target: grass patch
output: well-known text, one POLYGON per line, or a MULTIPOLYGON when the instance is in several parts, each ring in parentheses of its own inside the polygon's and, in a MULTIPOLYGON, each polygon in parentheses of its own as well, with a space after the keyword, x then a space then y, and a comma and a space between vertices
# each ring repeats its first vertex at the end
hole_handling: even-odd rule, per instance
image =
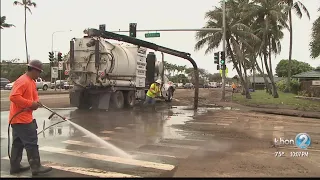
POLYGON ((279 98, 274 98, 263 90, 257 90, 254 92, 250 93, 252 98, 253 99, 246 99, 245 96, 241 95, 241 93, 237 93, 233 94, 233 101, 237 102, 244 105, 255 106, 265 106, 282 108, 311 111, 320 111, 320 102, 318 101, 295 98, 296 94, 279 92, 279 98))

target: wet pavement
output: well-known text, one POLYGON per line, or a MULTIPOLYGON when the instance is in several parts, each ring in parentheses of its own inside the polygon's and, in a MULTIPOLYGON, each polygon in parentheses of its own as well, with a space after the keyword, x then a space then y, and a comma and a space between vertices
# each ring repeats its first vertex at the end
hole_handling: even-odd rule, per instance
MULTIPOLYGON (((192 110, 185 110, 189 107, 160 107, 155 114, 148 110, 124 110, 120 112, 98 112, 93 110, 87 111, 81 111, 73 108, 61 109, 53 109, 65 117, 69 117, 71 121, 85 128, 107 142, 110 143, 131 155, 131 158, 125 157, 121 157, 121 153, 107 146, 103 146, 95 139, 90 138, 88 134, 83 133, 67 122, 60 123, 48 129, 43 133, 39 134, 39 141, 42 164, 55 168, 53 172, 43 175, 45 177, 87 176, 88 175, 100 177, 145 177, 172 176, 180 158, 186 158, 190 153, 198 148, 204 141, 200 139, 188 139, 186 133, 172 126, 177 125, 192 121, 195 114, 205 113, 206 110, 200 108, 196 113, 192 110), (188 145, 180 144, 186 140, 188 145)), ((8 112, 4 110, 1 114, 1 177, 8 176, 9 167, 9 163, 7 155, 7 122, 8 112)), ((47 120, 51 113, 44 109, 40 109, 34 112, 34 116, 37 120, 39 131, 62 120, 55 115, 51 120, 47 120)), ((19 177, 30 176, 30 172, 26 172, 18 175, 19 177)), ((27 163, 25 156, 22 160, 27 163)))
MULTIPOLYGON (((170 107, 166 105, 159 105, 156 114, 146 109, 140 109, 104 112, 91 110, 87 111, 82 111, 71 108, 53 109, 65 117, 70 117, 71 121, 85 128, 107 142, 115 146, 121 150, 116 150, 109 145, 103 145, 89 134, 84 133, 66 121, 56 125, 39 135, 39 140, 41 159, 44 165, 54 167, 53 171, 38 177, 165 177, 180 176, 189 177, 232 176, 257 176, 261 175, 276 176, 295 176, 303 174, 310 176, 319 175, 316 170, 320 167, 319 133, 320 121, 298 118, 288 119, 284 116, 266 116, 262 114, 253 114, 242 112, 237 109, 217 107, 213 104, 200 108, 195 112, 191 108, 180 106, 170 107), (278 149, 271 148, 270 142, 275 137, 290 137, 300 132, 308 132, 313 139, 314 144, 310 151, 311 158, 306 158, 297 160, 289 157, 278 159, 274 157, 274 151, 284 151, 291 148, 278 147, 278 149), (122 156, 121 149, 132 157, 122 156)), ((1 177, 31 177, 30 171, 14 176, 9 175, 9 163, 7 153, 7 124, 8 111, 1 111, 1 177)), ((51 113, 43 108, 33 112, 38 123, 39 131, 62 120, 57 117, 47 120, 51 113)), ((22 161, 27 163, 25 156, 22 161)))

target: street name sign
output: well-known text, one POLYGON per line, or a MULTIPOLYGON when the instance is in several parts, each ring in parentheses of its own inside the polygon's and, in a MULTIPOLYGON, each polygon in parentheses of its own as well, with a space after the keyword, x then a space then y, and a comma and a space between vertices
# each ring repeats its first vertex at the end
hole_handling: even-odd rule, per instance
POLYGON ((145 36, 145 38, 160 37, 160 33, 146 33, 145 36))

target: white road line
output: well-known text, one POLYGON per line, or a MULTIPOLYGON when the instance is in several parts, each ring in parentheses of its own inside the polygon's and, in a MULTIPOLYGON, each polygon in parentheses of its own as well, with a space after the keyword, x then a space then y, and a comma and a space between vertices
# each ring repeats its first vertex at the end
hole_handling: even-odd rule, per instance
POLYGON ((110 131, 104 130, 106 131, 102 131, 99 133, 108 134, 113 134, 114 132, 115 131, 110 131))
POLYGON ((114 129, 118 130, 127 129, 124 127, 117 127, 114 129))
POLYGON ((226 123, 213 123, 199 122, 191 122, 186 124, 195 124, 208 125, 218 125, 227 126, 231 124, 226 123))
MULTIPOLYGON (((52 163, 41 163, 45 166, 64 171, 80 174, 91 176, 100 177, 138 177, 140 176, 136 176, 122 173, 106 171, 98 169, 91 168, 75 167, 70 167, 64 164, 52 163)), ((17 176, 9 175, 8 172, 1 171, 1 177, 29 177, 27 176, 17 176), (5 176, 2 175, 4 174, 5 176)), ((5 160, 9 160, 9 159, 8 155, 7 157, 6 157, 1 158, 5 160)))
POLYGON ((149 145, 156 146, 161 146, 165 147, 180 148, 187 149, 196 150, 200 147, 196 146, 182 145, 173 144, 165 143, 160 143, 156 144, 151 144, 149 145))
POLYGON ((172 170, 175 166, 168 164, 164 164, 146 161, 130 159, 123 158, 119 157, 103 155, 90 153, 84 152, 76 151, 46 146, 45 147, 42 147, 38 148, 42 151, 43 151, 62 154, 67 155, 92 159, 109 162, 125 164, 129 165, 138 166, 163 170, 172 170))
POLYGON ((171 141, 169 140, 175 141, 173 140, 182 141, 196 141, 203 142, 207 140, 195 139, 189 139, 185 138, 181 139, 167 138, 163 138, 165 139, 161 139, 165 141, 167 140, 171 141))
POLYGON ((49 166, 55 169, 56 169, 69 172, 86 175, 91 176, 99 177, 103 178, 118 177, 116 178, 125 177, 140 177, 138 176, 137 176, 126 174, 115 172, 106 171, 98 169, 90 168, 74 167, 70 167, 59 165, 55 164, 44 164, 44 166, 49 166))
MULTIPOLYGON (((106 140, 111 140, 113 138, 107 137, 100 137, 101 139, 106 140)), ((81 137, 87 138, 90 138, 90 136, 86 135, 81 137)))
POLYGON ((28 176, 16 175, 10 175, 9 172, 1 171, 1 178, 28 178, 28 176))
MULTIPOLYGON (((61 142, 64 143, 74 145, 84 146, 88 147, 97 148, 106 149, 106 148, 99 146, 95 145, 97 144, 90 143, 86 143, 81 141, 68 140, 61 142)), ((162 156, 164 157, 177 158, 174 156, 159 154, 151 153, 141 152, 133 151, 129 151, 129 153, 136 154, 143 154, 147 155, 162 156)))

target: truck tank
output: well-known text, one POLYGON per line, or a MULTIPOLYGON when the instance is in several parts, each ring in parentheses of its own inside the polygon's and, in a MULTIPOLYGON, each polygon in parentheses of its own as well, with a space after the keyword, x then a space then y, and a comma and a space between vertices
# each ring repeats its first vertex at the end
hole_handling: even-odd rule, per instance
MULTIPOLYGON (((146 48, 138 47, 134 45, 124 43, 120 44, 111 43, 105 40, 101 39, 98 41, 95 38, 87 37, 74 39, 74 59, 73 70, 69 72, 71 82, 84 87, 93 86, 128 86, 145 87, 146 67, 146 48), (99 42, 100 59, 96 63, 95 59, 96 41, 99 42)), ((67 65, 67 70, 70 70, 70 65, 67 65)), ((69 57, 68 60, 67 64, 69 64, 69 57)))

